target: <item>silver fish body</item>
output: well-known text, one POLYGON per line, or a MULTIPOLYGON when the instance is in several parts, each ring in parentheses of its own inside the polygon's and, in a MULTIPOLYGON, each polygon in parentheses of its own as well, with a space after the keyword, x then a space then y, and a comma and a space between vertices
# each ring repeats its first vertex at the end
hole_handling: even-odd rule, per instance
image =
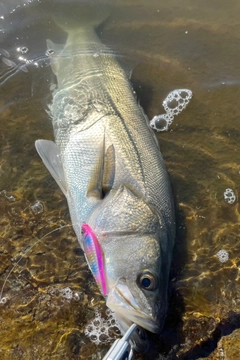
POLYGON ((86 25, 69 30, 66 45, 60 49, 49 41, 47 46, 54 49, 55 53, 52 57, 52 68, 57 77, 58 87, 53 94, 53 101, 50 107, 54 131, 55 143, 45 140, 37 140, 36 145, 37 150, 43 161, 63 191, 67 199, 73 225, 79 242, 83 248, 81 226, 84 222, 90 225, 98 239, 103 252, 108 291, 106 298, 107 304, 115 313, 124 332, 134 322, 153 332, 157 332, 162 326, 166 312, 168 280, 175 234, 174 207, 169 179, 157 141, 146 116, 136 100, 129 79, 129 73, 120 65, 112 52, 100 42, 92 26, 86 25))

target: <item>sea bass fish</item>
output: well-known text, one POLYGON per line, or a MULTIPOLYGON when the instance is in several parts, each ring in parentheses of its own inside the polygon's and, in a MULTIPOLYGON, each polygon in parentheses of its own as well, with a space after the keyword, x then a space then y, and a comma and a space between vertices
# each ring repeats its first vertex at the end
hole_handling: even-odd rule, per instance
POLYGON ((78 23, 73 25, 71 21, 60 24, 68 34, 66 43, 60 46, 48 41, 48 47, 52 54, 51 61, 52 69, 57 79, 57 87, 54 91, 50 110, 54 132, 55 142, 44 140, 36 140, 36 148, 44 163, 66 196, 73 226, 88 263, 106 301, 107 306, 114 312, 122 330, 124 333, 133 322, 155 334, 163 325, 167 307, 168 280, 175 235, 174 207, 169 179, 156 138, 142 109, 136 100, 129 78, 130 74, 118 61, 113 52, 101 43, 95 31, 96 26, 104 19, 92 8, 90 12, 79 18, 78 23))

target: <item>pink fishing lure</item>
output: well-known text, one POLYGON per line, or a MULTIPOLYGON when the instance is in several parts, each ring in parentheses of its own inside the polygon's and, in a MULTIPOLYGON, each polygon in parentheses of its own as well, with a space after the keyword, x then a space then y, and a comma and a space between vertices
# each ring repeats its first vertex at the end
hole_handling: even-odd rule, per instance
POLYGON ((84 250, 90 267, 95 279, 103 294, 105 297, 107 294, 107 289, 105 271, 104 266, 104 262, 103 253, 101 247, 97 238, 95 234, 89 225, 85 224, 83 224, 81 228, 82 229, 84 250))

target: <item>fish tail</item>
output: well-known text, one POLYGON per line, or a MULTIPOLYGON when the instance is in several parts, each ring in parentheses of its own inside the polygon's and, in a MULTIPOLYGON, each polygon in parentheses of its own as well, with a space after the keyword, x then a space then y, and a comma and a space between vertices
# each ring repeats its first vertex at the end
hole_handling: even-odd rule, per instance
POLYGON ((54 13, 53 18, 55 23, 66 32, 68 33, 84 30, 87 28, 95 28, 102 24, 109 16, 111 11, 109 5, 99 4, 98 1, 88 0, 79 1, 79 5, 74 8, 71 6, 69 10, 66 6, 58 8, 56 12, 54 13))

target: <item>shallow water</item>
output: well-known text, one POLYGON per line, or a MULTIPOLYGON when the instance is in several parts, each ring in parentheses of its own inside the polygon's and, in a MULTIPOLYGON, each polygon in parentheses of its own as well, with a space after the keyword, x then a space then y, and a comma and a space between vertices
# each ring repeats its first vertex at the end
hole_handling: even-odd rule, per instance
MULTIPOLYGON (((169 92, 178 88, 192 89, 193 97, 188 106, 174 121, 168 132, 157 134, 170 176, 175 197, 178 230, 170 283, 169 314, 161 336, 152 336, 151 350, 137 359, 195 359, 206 356, 213 350, 225 326, 233 329, 240 326, 238 317, 240 304, 239 269, 240 264, 239 205, 240 162, 239 158, 240 118, 240 97, 239 5, 238 1, 189 1, 123 0, 116 1, 110 18, 99 30, 99 37, 127 61, 137 64, 133 72, 132 80, 140 102, 150 119, 155 115, 163 113, 162 102, 169 92), (224 200, 224 190, 232 188, 237 200, 231 205, 224 200), (220 262, 217 254, 220 249, 227 251, 229 257, 226 262, 220 262)), ((83 332, 90 320, 94 319, 96 307, 106 319, 104 302, 90 273, 71 227, 62 227, 70 224, 66 200, 35 152, 34 143, 37 138, 53 139, 52 128, 46 109, 51 100, 50 86, 55 82, 46 53, 46 38, 62 42, 67 37, 52 21, 51 15, 56 5, 35 1, 5 1, 0 8, 0 85, 0 225, 0 272, 2 285, 11 268, 15 266, 3 290, 6 303, 0 305, 0 359, 100 359, 111 344, 94 345, 83 332), (47 233, 59 227, 63 228, 38 242, 25 256, 25 251, 47 233), (62 291, 69 287, 72 291, 72 299, 67 298, 62 291)), ((76 2, 71 0, 71 11, 75 12, 76 2)))

